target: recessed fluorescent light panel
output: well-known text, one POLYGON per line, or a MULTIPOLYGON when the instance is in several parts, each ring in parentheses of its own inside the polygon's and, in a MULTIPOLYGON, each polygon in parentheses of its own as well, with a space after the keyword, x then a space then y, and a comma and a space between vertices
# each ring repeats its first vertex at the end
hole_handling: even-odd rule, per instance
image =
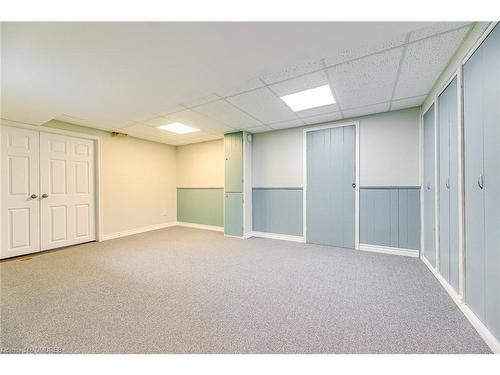
POLYGON ((195 132, 200 130, 183 124, 178 122, 177 122, 169 124, 158 126, 158 128, 178 134, 185 134, 195 132))
POLYGON ((327 105, 336 103, 333 96, 329 85, 325 85, 318 87, 298 92, 293 94, 282 96, 281 98, 292 110, 296 112, 308 109, 327 105))

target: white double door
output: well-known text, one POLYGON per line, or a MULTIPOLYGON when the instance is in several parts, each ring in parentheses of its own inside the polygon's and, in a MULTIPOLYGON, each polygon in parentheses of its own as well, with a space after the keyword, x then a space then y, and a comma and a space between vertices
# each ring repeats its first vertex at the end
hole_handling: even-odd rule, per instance
POLYGON ((13 127, 2 126, 1 152, 2 164, 1 194, 2 199, 1 214, 1 259, 95 240, 95 207, 94 144, 92 140, 13 127))

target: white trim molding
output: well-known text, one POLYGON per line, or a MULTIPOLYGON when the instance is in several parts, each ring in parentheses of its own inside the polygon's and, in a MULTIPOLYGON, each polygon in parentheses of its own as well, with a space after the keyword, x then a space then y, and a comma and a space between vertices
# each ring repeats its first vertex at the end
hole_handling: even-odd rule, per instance
POLYGON ((413 249, 399 248, 383 246, 375 245, 363 244, 359 244, 359 250, 364 251, 380 253, 396 255, 411 257, 415 257, 418 258, 420 251, 413 249))
POLYGON ((7 126, 36 131, 43 133, 55 134, 90 140, 94 142, 94 174, 95 194, 94 198, 95 212, 95 234, 97 243, 104 240, 103 231, 102 193, 101 160, 102 153, 101 148, 101 139, 99 136, 60 129, 24 123, 1 118, 0 121, 0 126, 7 126))
POLYGON ((464 302, 460 296, 456 292, 440 274, 436 270, 423 255, 421 259, 423 262, 436 278, 462 312, 485 342, 495 354, 500 354, 500 343, 489 330, 472 311, 464 302))
POLYGON ((302 236, 289 235, 276 233, 264 232, 263 232, 254 231, 250 232, 249 237, 254 237, 281 240, 294 242, 305 243, 305 238, 302 236))
POLYGON ((133 235, 151 231, 170 227, 177 226, 177 222, 168 222, 166 223, 156 224, 154 225, 136 228, 128 230, 107 234, 103 234, 102 240, 104 241, 118 238, 133 235))
POLYGON ((224 232, 224 227, 220 226, 215 226, 202 224, 183 222, 177 222, 176 225, 179 226, 191 228, 207 230, 222 232, 224 232))

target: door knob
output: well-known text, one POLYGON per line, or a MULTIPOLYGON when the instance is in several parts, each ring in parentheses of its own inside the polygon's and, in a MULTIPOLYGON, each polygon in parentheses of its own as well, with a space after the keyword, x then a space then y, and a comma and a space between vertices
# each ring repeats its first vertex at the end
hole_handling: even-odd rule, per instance
POLYGON ((427 190, 430 190, 431 188, 430 184, 427 184, 426 186, 427 190))
POLYGON ((356 183, 352 183, 352 188, 355 188, 356 187, 356 183))
POLYGON ((48 194, 44 193, 44 195, 43 193, 41 197, 44 198, 48 198, 48 194))
POLYGON ((30 198, 33 199, 39 198, 38 197, 38 195, 36 194, 31 194, 30 198))

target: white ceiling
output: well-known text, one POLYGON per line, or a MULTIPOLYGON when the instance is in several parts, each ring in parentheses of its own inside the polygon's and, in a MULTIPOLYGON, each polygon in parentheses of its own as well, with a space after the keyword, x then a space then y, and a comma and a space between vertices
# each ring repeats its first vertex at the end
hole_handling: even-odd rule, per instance
POLYGON ((106 130, 116 130, 141 138, 176 145, 220 138, 226 132, 237 130, 260 132, 318 123, 420 105, 470 28, 470 23, 461 22, 443 23, 354 23, 104 23, 2 23, 1 38, 1 116, 5 119, 40 125, 52 118, 106 130), (278 97, 284 95, 329 83, 338 103, 295 113, 278 97), (198 128, 199 132, 183 135, 169 133, 155 127, 175 121, 198 128))

